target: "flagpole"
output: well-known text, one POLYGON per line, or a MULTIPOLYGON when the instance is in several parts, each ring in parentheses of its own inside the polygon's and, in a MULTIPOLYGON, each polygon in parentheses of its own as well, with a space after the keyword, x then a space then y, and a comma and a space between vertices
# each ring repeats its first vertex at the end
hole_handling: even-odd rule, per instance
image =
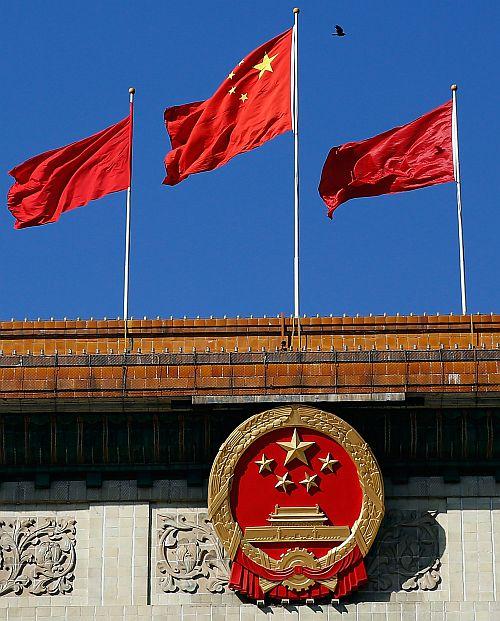
POLYGON ((459 157, 458 132, 457 107, 457 100, 456 95, 458 86, 454 84, 451 86, 452 96, 452 138, 453 160, 454 175, 456 183, 457 207, 459 245, 460 274, 462 315, 467 314, 466 293, 465 268, 464 249, 462 217, 461 187, 459 157))
POLYGON ((123 310, 124 328, 124 350, 129 352, 128 335, 128 308, 129 286, 130 249, 131 210, 131 196, 132 174, 132 152, 133 132, 134 110, 134 102, 135 88, 131 87, 129 90, 130 116, 130 150, 129 155, 130 177, 129 187, 127 188, 126 203, 126 219, 125 242, 124 284, 123 310))
POLYGON ((300 310, 299 299, 299 144, 298 121, 298 17, 300 10, 299 8, 294 8, 293 51, 293 97, 292 108, 294 143, 294 315, 299 324, 299 314, 300 310))

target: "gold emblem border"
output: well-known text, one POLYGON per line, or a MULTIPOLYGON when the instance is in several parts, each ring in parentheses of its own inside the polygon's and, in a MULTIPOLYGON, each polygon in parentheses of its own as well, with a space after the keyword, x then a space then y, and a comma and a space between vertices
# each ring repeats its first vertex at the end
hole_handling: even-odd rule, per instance
POLYGON ((363 556, 367 554, 375 538, 385 512, 383 481, 379 466, 369 446, 353 427, 336 415, 312 407, 301 405, 292 405, 270 409, 255 415, 243 422, 233 431, 220 448, 212 466, 208 487, 208 513, 217 534, 230 558, 234 558, 239 547, 253 561, 263 567, 277 570, 279 561, 274 559, 258 548, 246 541, 239 526, 232 515, 230 504, 230 494, 233 474, 240 458, 250 445, 265 434, 276 429, 291 427, 309 428, 325 434, 342 446, 352 459, 356 467, 362 491, 362 505, 360 515, 354 524, 350 535, 345 541, 318 559, 321 568, 329 567, 349 554, 357 544, 363 556))

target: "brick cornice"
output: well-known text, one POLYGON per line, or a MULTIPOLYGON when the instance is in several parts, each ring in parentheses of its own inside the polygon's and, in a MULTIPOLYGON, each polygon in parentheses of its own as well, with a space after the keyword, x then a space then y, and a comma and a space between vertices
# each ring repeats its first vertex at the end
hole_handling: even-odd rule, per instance
MULTIPOLYGON (((465 348, 471 346, 495 348, 500 340, 500 315, 424 315, 349 317, 307 317, 300 320, 300 344, 297 339, 297 330, 292 319, 283 317, 196 319, 149 319, 128 321, 134 351, 179 351, 235 349, 254 350, 282 348, 329 349, 355 348, 368 349, 396 349, 456 347, 465 348)), ((116 352, 123 351, 123 320, 109 320, 0 321, 0 350, 4 353, 75 353, 116 352)))

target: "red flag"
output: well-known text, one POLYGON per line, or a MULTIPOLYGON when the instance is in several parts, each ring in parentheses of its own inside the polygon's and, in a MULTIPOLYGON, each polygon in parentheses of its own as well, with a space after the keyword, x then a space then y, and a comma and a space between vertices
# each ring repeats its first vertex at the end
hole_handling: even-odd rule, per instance
POLYGON ((130 164, 131 116, 92 136, 66 146, 38 155, 15 167, 8 173, 17 180, 8 192, 8 207, 16 219, 15 228, 19 229, 58 221, 61 213, 84 205, 93 200, 113 192, 124 190, 130 185, 130 164))
POLYGON ((450 101, 406 125, 392 129, 367 140, 345 144, 331 149, 323 168, 318 191, 328 207, 328 214, 331 218, 334 210, 341 204, 352 198, 374 196, 411 190, 454 180, 452 153, 452 102, 450 101))
POLYGON ((211 98, 203 101, 167 108, 164 115, 166 127, 170 137, 172 149, 165 158, 167 173, 163 183, 167 185, 175 185, 191 174, 215 169, 226 163, 234 156, 259 146, 278 135, 291 129, 291 66, 292 28, 253 51, 232 70, 211 98))

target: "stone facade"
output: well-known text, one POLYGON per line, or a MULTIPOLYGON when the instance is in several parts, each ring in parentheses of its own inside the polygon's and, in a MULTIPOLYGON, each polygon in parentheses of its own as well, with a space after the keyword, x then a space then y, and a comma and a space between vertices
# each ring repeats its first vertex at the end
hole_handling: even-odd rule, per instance
POLYGON ((0 322, 0 620, 114 621, 284 621, 317 619, 363 621, 496 621, 500 614, 500 314, 470 316, 312 317, 296 321, 285 317, 130 320, 128 342, 123 341, 123 320, 24 321, 0 322), (370 579, 366 587, 342 601, 298 606, 259 606, 246 602, 227 589, 229 564, 207 518, 206 481, 219 446, 241 421, 262 410, 293 402, 314 404, 345 419, 368 441, 386 478, 386 517, 366 561, 370 579))
POLYGON ((79 482, 54 483, 49 493, 35 489, 32 482, 4 483, 0 490, 0 619, 115 620, 181 619, 185 621, 250 621, 261 619, 345 619, 349 621, 492 620, 500 618, 500 485, 491 477, 463 477, 455 485, 435 477, 410 479, 405 485, 386 481, 387 514, 375 544, 366 560, 370 578, 367 586, 345 601, 315 605, 256 607, 227 590, 228 563, 207 519, 204 488, 187 486, 186 481, 156 481, 151 488, 139 489, 135 481, 105 481, 101 489, 88 489, 79 482), (78 492, 79 502, 70 500, 78 492))

